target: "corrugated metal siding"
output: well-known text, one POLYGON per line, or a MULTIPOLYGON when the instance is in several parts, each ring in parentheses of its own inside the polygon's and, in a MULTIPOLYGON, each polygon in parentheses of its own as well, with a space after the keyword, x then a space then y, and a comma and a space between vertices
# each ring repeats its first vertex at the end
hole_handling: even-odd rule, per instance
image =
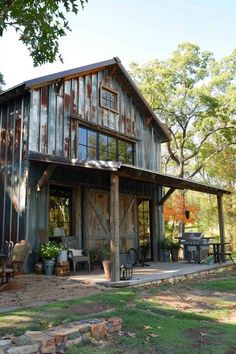
POLYGON ((25 96, 6 103, 0 107, 0 133, 1 137, 0 146, 0 216, 1 223, 0 230, 0 244, 5 240, 11 240, 15 242, 25 238, 26 203, 27 181, 28 176, 27 147, 27 128, 29 112, 29 97, 25 96))
POLYGON ((158 166, 156 153, 158 141, 153 138, 154 134, 152 125, 146 128, 144 126, 145 116, 138 110, 133 101, 117 78, 110 73, 109 68, 99 72, 75 78, 46 86, 32 90, 31 103, 30 134, 29 149, 33 151, 74 158, 78 155, 76 146, 77 134, 76 134, 78 122, 71 118, 73 114, 83 120, 100 125, 129 136, 140 138, 141 142, 136 145, 136 165, 140 167, 158 170, 158 166), (100 86, 103 85, 118 92, 119 104, 119 113, 107 109, 100 106, 100 86))

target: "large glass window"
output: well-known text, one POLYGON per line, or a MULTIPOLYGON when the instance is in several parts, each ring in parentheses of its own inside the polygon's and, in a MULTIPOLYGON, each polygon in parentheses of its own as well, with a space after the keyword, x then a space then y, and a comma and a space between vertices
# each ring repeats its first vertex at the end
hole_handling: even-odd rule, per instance
POLYGON ((139 237, 139 245, 140 249, 142 248, 145 252, 145 256, 148 258, 152 257, 151 256, 151 243, 150 222, 150 214, 149 201, 147 200, 142 200, 144 201, 140 201, 138 208, 138 217, 139 237))
POLYGON ((114 137, 108 136, 86 128, 79 127, 78 142, 78 158, 81 160, 102 160, 117 161, 129 164, 134 164, 134 143, 126 142, 114 137))
POLYGON ((71 210, 72 190, 69 188, 59 186, 55 186, 51 185, 50 187, 49 202, 49 236, 64 236, 71 235, 71 210))

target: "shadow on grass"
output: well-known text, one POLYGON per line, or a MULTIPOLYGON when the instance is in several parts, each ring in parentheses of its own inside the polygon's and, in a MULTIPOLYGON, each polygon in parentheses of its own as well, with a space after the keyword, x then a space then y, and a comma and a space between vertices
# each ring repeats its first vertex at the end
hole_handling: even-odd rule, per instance
MULTIPOLYGON (((157 353, 161 354, 178 353, 185 354, 210 353, 219 354, 236 352, 235 329, 235 325, 231 324, 220 323, 209 316, 192 312, 191 314, 183 310, 166 308, 160 304, 145 301, 138 291, 134 290, 115 290, 111 292, 93 295, 85 298, 54 303, 40 307, 23 309, 0 315, 0 336, 10 333, 18 335, 23 333, 27 330, 40 330, 57 325, 63 322, 72 322, 81 319, 118 316, 123 319, 122 334, 107 339, 107 344, 102 346, 86 345, 80 347, 79 353, 157 353), (93 308, 93 306, 109 309, 109 312, 105 311, 86 314, 82 311, 83 307, 93 308), (78 311, 74 311, 77 307, 78 311)), ((70 353, 77 353, 79 348, 71 348, 70 353)))

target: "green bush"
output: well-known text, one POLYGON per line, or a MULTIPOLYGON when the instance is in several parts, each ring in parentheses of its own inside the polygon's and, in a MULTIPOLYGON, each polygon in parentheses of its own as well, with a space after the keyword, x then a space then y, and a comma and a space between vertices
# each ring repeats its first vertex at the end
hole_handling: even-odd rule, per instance
POLYGON ((38 251, 38 257, 44 259, 54 259, 54 261, 57 257, 62 248, 60 244, 54 241, 48 241, 48 242, 40 244, 38 251))

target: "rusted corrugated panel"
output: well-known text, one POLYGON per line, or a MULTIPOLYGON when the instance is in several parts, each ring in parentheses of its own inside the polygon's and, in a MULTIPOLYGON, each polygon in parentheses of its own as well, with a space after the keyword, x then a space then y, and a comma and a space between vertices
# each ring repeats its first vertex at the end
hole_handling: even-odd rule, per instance
POLYGON ((39 151, 39 123, 40 115, 39 117, 40 99, 40 89, 35 89, 31 91, 30 114, 30 119, 29 132, 30 130, 29 139, 29 150, 34 151, 39 151))
POLYGON ((71 110, 72 115, 77 115, 78 113, 78 79, 72 79, 72 98, 71 105, 72 103, 71 110))
POLYGON ((8 163, 11 163, 14 159, 14 155, 13 157, 14 151, 14 131, 15 113, 15 102, 13 101, 11 101, 9 107, 9 112, 7 126, 8 126, 7 131, 7 143, 8 141, 7 148, 7 159, 8 163))
POLYGON ((97 123, 98 123, 97 116, 98 99, 99 95, 98 87, 97 82, 97 74, 93 74, 92 77, 92 85, 91 102, 91 114, 90 112, 91 117, 91 121, 97 123))
POLYGON ((64 156, 66 157, 70 157, 70 134, 71 116, 71 104, 72 100, 71 91, 71 80, 67 80, 64 84, 64 156))
POLYGON ((78 121, 75 119, 71 119, 71 158, 77 158, 77 135, 78 125, 78 121))
POLYGON ((56 99, 55 84, 53 84, 49 86, 49 100, 48 119, 48 154, 52 155, 56 154, 56 145, 55 141, 56 131, 56 99))
POLYGON ((97 86, 98 98, 97 115, 98 116, 97 121, 99 125, 103 125, 103 110, 101 106, 100 105, 100 89, 102 82, 103 74, 102 72, 98 72, 97 75, 97 86))
POLYGON ((18 99, 16 103, 15 122, 15 158, 14 160, 18 162, 19 162, 20 158, 21 146, 21 119, 23 119, 21 115, 21 107, 22 99, 18 99))
POLYGON ((92 121, 91 113, 92 99, 92 86, 91 77, 90 75, 86 75, 85 78, 85 119, 91 121, 92 121))
POLYGON ((21 123, 22 127, 21 132, 22 130, 22 149, 21 147, 22 153, 22 160, 26 160, 29 147, 28 146, 28 140, 29 124, 30 106, 30 97, 31 96, 27 95, 23 98, 22 105, 22 110, 23 122, 21 123))
POLYGON ((63 101, 64 92, 63 94, 64 89, 63 85, 62 85, 56 98, 57 105, 56 108, 56 133, 56 155, 61 156, 63 156, 64 152, 63 140, 64 118, 64 111, 63 113, 64 107, 64 99, 63 101))
POLYGON ((85 90, 84 77, 80 77, 79 80, 79 112, 78 112, 84 120, 85 118, 85 90))
POLYGON ((41 88, 41 97, 40 104, 41 102, 40 109, 40 152, 45 153, 47 153, 47 144, 48 128, 47 123, 48 125, 48 106, 49 102, 48 101, 49 97, 48 92, 48 86, 45 86, 41 88))
POLYGON ((1 110, 1 153, 0 155, 1 159, 0 161, 2 166, 4 164, 6 151, 6 137, 7 117, 7 107, 8 106, 4 105, 1 110))

